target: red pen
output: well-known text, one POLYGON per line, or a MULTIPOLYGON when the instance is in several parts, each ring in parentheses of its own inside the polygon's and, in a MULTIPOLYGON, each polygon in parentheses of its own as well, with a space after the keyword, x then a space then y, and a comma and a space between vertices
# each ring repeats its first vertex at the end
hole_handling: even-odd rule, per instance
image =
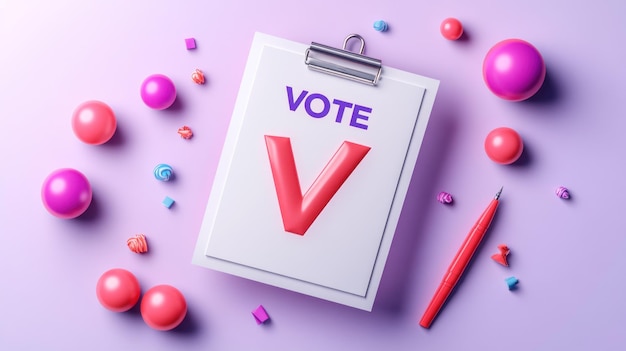
POLYGON ((465 270, 491 223, 499 203, 499 198, 503 188, 501 188, 472 228, 466 238, 449 267, 419 323, 423 328, 429 328, 431 324, 465 270))

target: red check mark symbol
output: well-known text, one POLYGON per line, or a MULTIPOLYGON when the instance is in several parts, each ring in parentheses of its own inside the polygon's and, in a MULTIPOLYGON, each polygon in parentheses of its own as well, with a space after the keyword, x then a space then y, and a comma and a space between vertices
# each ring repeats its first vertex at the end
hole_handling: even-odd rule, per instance
POLYGON ((285 231, 301 235, 305 233, 331 199, 369 151, 370 147, 350 142, 344 141, 303 196, 301 189, 291 145, 290 138, 266 135, 265 140, 285 231))

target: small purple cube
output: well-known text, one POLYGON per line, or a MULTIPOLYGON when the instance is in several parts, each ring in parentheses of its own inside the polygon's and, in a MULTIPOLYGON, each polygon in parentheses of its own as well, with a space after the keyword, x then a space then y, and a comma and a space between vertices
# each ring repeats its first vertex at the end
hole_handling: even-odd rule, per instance
POLYGON ((187 50, 195 49, 196 47, 196 43, 194 38, 186 38, 185 41, 186 46, 187 50))
POLYGON ((266 321, 270 319, 266 311, 262 305, 259 305, 256 310, 255 309, 252 313, 257 323, 257 324, 261 324, 266 322, 266 321))

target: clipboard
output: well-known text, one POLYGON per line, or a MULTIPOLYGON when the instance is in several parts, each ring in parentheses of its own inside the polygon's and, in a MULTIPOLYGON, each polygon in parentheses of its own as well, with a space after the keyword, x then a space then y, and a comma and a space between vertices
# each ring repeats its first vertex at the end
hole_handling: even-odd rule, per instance
POLYGON ((342 49, 315 43, 308 45, 256 32, 253 41, 193 255, 193 264, 364 310, 371 311, 439 85, 437 80, 384 66, 381 60, 364 56, 365 40, 355 33, 346 38, 342 49), (349 40, 358 40, 361 45, 358 53, 346 50, 349 40))

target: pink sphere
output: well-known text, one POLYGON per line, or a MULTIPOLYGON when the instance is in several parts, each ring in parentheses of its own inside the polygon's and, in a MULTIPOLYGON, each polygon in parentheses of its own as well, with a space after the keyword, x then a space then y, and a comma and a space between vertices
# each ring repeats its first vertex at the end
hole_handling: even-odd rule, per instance
POLYGON ((171 79, 164 75, 160 74, 154 74, 147 77, 142 83, 140 91, 143 102, 149 107, 153 109, 162 110, 171 106, 176 99, 176 89, 171 79))
POLYGON ((513 129, 505 127, 501 127, 493 130, 488 134, 485 140, 484 145, 485 150, 489 158, 493 161, 500 164, 510 164, 518 160, 523 151, 523 141, 519 134, 513 129))
POLYGON ((447 18, 442 21, 440 27, 440 31, 443 37, 449 40, 457 40, 462 36, 463 32, 463 27, 461 23, 458 19, 454 18, 447 18))
POLYGON ((104 273, 99 279, 96 286, 96 293, 99 301, 103 307, 114 312, 123 312, 128 310, 135 306, 139 299, 141 290, 137 279, 130 271, 119 268, 115 268, 104 273))
POLYGON ((172 286, 168 285, 158 285, 149 289, 144 295, 141 302, 141 314, 144 321, 147 325, 154 329, 163 331, 172 329, 178 326, 185 318, 187 311, 187 306, 185 298, 179 290, 172 286))
POLYGON ((98 101, 87 101, 78 106, 74 112, 72 118, 72 128, 76 136, 82 141, 88 144, 99 145, 104 143, 111 139, 116 130, 116 118, 112 109, 105 103, 98 101))
POLYGON ((41 195, 44 206, 54 216, 65 219, 73 218, 77 217, 86 211, 90 204, 92 199, 92 189, 88 180, 82 173, 74 169, 68 168, 59 169, 51 173, 45 180, 42 186, 41 195))
POLYGON ((513 101, 521 101, 529 98, 535 94, 541 87, 544 81, 546 73, 546 67, 542 57, 538 50, 528 42, 518 39, 507 39, 496 44, 489 50, 483 62, 483 78, 488 88, 497 96, 503 99, 513 101))

